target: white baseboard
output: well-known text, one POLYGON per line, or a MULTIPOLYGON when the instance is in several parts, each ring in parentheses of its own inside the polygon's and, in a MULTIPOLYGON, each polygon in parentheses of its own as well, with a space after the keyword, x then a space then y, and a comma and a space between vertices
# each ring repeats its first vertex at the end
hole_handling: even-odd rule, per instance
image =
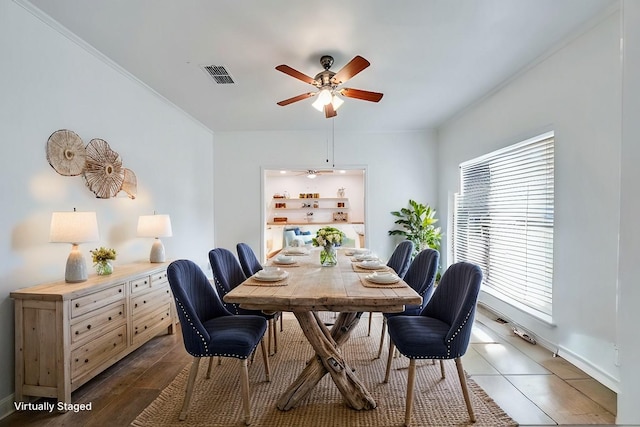
POLYGON ((560 345, 558 355, 580 369, 585 372, 597 381, 608 388, 617 393, 619 392, 620 384, 618 380, 607 373, 601 370, 596 366, 580 356, 565 348, 560 345))

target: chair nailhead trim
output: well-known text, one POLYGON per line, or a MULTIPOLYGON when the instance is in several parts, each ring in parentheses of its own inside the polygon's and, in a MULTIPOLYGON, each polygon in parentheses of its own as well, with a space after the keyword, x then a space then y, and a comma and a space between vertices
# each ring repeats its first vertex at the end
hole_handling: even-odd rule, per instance
MULTIPOLYGON (((178 305, 182 311, 189 324, 202 341, 203 345, 205 349, 205 353, 201 354, 193 354, 192 352, 188 352, 193 356, 196 357, 212 357, 216 356, 225 357, 231 357, 239 359, 246 359, 249 357, 243 355, 223 353, 211 353, 208 348, 207 342, 202 335, 195 326, 192 321, 181 302, 176 298, 175 298, 178 305)), ((253 351, 258 346, 256 345, 250 354, 254 352, 253 351)))

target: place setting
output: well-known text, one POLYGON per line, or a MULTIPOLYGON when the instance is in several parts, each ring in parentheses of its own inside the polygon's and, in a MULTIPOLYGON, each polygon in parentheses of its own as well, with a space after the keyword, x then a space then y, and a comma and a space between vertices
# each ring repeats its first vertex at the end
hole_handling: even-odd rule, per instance
POLYGON ((265 267, 264 269, 257 272, 252 276, 245 281, 244 284, 254 286, 285 286, 288 284, 286 279, 288 278, 289 272, 278 267, 265 267))
POLYGON ((364 272, 381 271, 390 271, 391 269, 383 262, 376 258, 371 260, 364 260, 357 262, 352 263, 353 270, 360 273, 364 272))
POLYGON ((288 256, 302 256, 309 255, 310 251, 306 247, 302 246, 297 247, 291 246, 293 247, 287 247, 282 250, 282 254, 288 256))
POLYGON ((298 261, 292 256, 291 255, 287 255, 281 254, 273 258, 272 263, 272 264, 277 265, 283 267, 299 267, 298 261))
POLYGON ((408 286, 404 283, 403 283, 398 275, 390 269, 387 271, 375 271, 369 274, 364 275, 360 275, 361 283, 366 287, 387 287, 396 288, 408 286))

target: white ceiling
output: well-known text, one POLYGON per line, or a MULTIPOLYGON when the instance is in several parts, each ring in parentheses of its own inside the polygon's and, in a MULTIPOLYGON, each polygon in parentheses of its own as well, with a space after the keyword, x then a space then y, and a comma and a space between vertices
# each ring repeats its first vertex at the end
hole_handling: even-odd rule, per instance
POLYGON ((415 130, 433 128, 492 91, 565 40, 583 31, 617 6, 617 0, 337 0, 310 1, 293 0, 28 0, 35 6, 176 105, 214 131, 267 130, 325 130, 332 120, 336 130, 371 131, 415 130), (343 86, 385 93, 379 104, 348 98, 335 119, 327 119, 311 106, 313 97, 281 108, 275 102, 314 90, 311 86, 275 70, 275 65, 286 64, 312 77, 322 69, 318 58, 328 53, 336 59, 332 71, 337 71, 357 54, 371 61, 371 65, 343 86), (199 66, 224 65, 237 83, 231 85, 217 85, 199 66))

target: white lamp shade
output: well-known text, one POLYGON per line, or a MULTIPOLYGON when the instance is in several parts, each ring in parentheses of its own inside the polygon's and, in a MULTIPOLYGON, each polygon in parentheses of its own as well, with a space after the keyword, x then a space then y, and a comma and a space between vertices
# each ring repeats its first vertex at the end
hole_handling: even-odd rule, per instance
POLYGON ((50 231, 50 242, 63 243, 71 243, 76 244, 84 242, 99 241, 99 235, 96 214, 95 212, 77 212, 52 212, 50 231))
POLYGON ((145 215, 139 217, 137 232, 138 237, 168 237, 172 236, 172 229, 169 215, 145 215))

